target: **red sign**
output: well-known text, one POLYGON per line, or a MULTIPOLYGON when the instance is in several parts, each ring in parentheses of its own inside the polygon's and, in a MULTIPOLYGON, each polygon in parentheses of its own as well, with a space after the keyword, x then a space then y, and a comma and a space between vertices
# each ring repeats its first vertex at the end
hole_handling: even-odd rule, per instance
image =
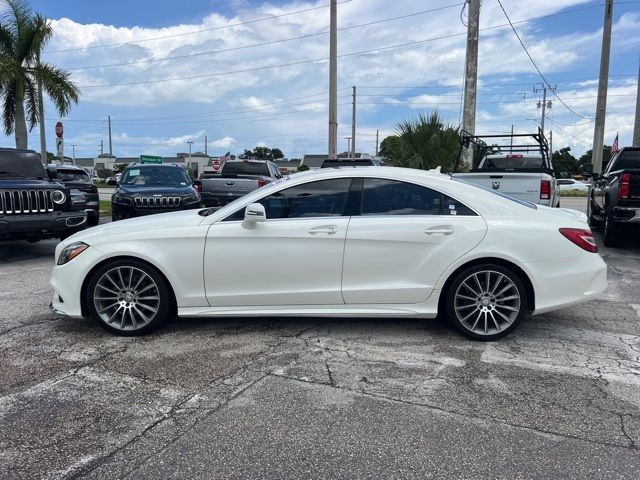
POLYGON ((58 121, 55 126, 55 133, 58 138, 62 138, 63 136, 63 123, 59 121, 58 121))
POLYGON ((212 163, 212 167, 215 172, 219 171, 221 167, 221 162, 218 160, 214 160, 212 163))

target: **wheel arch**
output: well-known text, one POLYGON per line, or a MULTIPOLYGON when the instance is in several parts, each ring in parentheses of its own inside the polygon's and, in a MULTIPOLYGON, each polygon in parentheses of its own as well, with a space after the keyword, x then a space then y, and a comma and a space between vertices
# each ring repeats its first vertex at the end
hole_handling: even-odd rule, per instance
POLYGON ((527 299, 527 310, 531 311, 535 311, 535 291, 532 283, 527 273, 520 267, 516 264, 506 259, 495 257, 481 257, 469 261, 459 266, 449 274, 442 288, 442 292, 439 298, 439 304, 438 311, 442 311, 447 292, 454 278, 462 271, 470 267, 477 265, 491 263, 510 269, 518 276, 525 286, 527 299))
POLYGON ((89 308, 88 308, 86 295, 88 286, 90 280, 97 270, 108 264, 123 260, 133 260, 147 265, 155 270, 164 280, 171 296, 170 301, 171 308, 174 312, 177 307, 177 302, 175 292, 173 286, 163 271, 151 262, 142 258, 130 255, 121 255, 107 258, 94 265, 85 276, 81 286, 80 297, 81 314, 85 318, 89 316, 89 308))

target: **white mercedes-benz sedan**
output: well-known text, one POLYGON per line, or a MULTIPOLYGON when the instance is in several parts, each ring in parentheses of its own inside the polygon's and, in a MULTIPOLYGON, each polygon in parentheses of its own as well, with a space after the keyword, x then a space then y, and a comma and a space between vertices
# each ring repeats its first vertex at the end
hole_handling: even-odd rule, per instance
POLYGON ((405 317, 432 318, 440 314, 469 338, 492 340, 512 331, 528 312, 538 314, 584 302, 602 294, 607 287, 606 268, 582 212, 533 205, 439 173, 388 167, 365 167, 300 173, 261 188, 217 210, 207 209, 160 214, 102 225, 77 233, 58 245, 51 281, 54 290, 52 310, 74 317, 92 317, 113 334, 134 335, 149 332, 173 314, 182 317, 229 316, 405 317))

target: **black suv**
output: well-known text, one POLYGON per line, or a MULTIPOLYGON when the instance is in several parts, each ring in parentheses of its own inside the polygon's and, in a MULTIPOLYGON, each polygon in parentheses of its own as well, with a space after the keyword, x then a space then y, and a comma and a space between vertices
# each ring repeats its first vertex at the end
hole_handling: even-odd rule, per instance
POLYGON ((55 172, 56 181, 63 184, 70 189, 72 193, 76 190, 82 193, 86 200, 87 205, 86 209, 88 226, 96 226, 99 222, 99 195, 97 187, 93 184, 92 180, 88 172, 79 166, 64 164, 48 165, 47 170, 51 172, 55 172))
POLYGON ((201 207, 201 198, 199 193, 194 187, 192 179, 184 168, 175 164, 160 165, 156 164, 132 164, 127 167, 122 174, 117 188, 112 197, 112 217, 113 221, 145 215, 197 208, 201 207))
POLYGON ((31 150, 19 150, 0 147, 0 240, 20 240, 37 241, 49 238, 64 238, 86 227, 86 203, 83 195, 72 195, 66 187, 54 182, 55 173, 46 171, 37 153, 31 150))

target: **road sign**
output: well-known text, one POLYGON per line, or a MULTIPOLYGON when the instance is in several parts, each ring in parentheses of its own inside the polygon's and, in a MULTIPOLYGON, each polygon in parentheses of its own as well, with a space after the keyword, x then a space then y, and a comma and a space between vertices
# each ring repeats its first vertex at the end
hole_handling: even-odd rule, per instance
POLYGON ((164 159, 160 156, 144 155, 140 155, 140 162, 143 164, 162 164, 164 159))
POLYGON ((212 167, 215 172, 219 171, 221 167, 221 162, 218 160, 214 160, 212 163, 212 167))

